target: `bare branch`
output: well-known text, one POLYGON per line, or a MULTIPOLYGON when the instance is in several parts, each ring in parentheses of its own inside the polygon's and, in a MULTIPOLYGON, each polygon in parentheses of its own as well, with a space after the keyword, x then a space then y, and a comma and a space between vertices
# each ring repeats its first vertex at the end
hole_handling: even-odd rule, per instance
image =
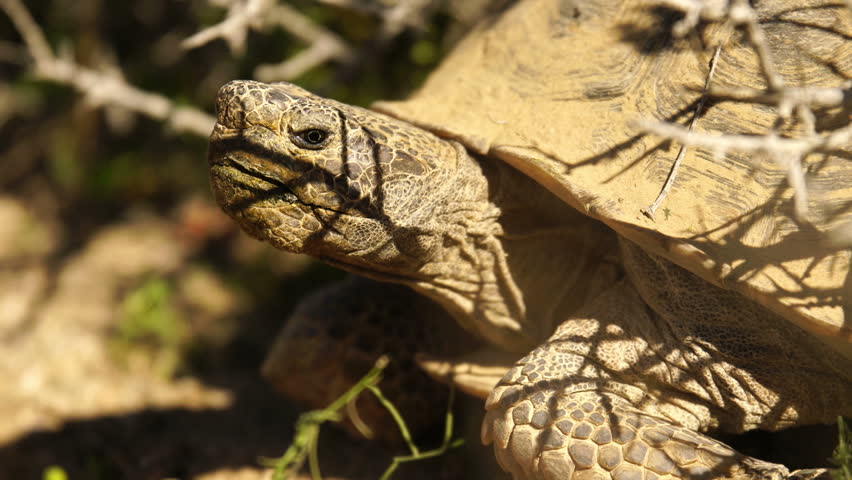
POLYGON ((0 6, 7 14, 23 39, 30 53, 35 60, 37 65, 42 62, 46 62, 53 57, 52 50, 43 33, 33 19, 26 7, 18 0, 0 0, 0 6))
POLYGON ((803 156, 810 153, 839 151, 852 141, 852 124, 824 135, 818 135, 801 138, 787 138, 770 135, 716 135, 690 132, 687 128, 665 122, 638 120, 634 124, 643 131, 677 141, 686 145, 701 147, 717 153, 725 153, 731 151, 754 152, 761 152, 773 155, 782 155, 803 156))
MULTIPOLYGON (((285 4, 277 4, 269 10, 265 16, 265 26, 278 25, 310 45, 307 49, 278 64, 267 64, 258 66, 254 73, 255 78, 263 81, 290 80, 321 64, 331 60, 336 60, 346 63, 353 61, 355 57, 354 51, 334 33, 317 24, 285 4)), ((383 24, 372 45, 381 45, 400 34, 407 27, 421 27, 420 23, 426 16, 426 11, 434 7, 434 2, 427 0, 400 0, 391 8, 378 9, 366 3, 349 0, 325 0, 326 3, 380 16, 383 24)), ((372 50, 361 52, 365 54, 374 54, 372 50)))
POLYGON ((381 6, 369 1, 359 0, 317 0, 319 3, 341 8, 367 15, 381 15, 383 9, 381 6))
POLYGON ((788 117, 794 109, 800 106, 812 108, 837 107, 852 102, 852 84, 844 87, 795 87, 789 86, 777 91, 767 91, 743 87, 715 87, 710 89, 709 94, 712 98, 723 100, 730 100, 742 102, 779 106, 779 115, 784 118, 788 117))
POLYGON ((433 3, 428 0, 400 0, 394 7, 387 10, 383 13, 382 18, 383 22, 380 34, 380 41, 385 41, 395 37, 407 27, 421 28, 423 19, 426 17, 425 12, 431 8, 433 3))
POLYGON ((814 153, 836 151, 848 146, 852 138, 852 124, 825 135, 814 134, 803 138, 782 138, 773 134, 761 136, 735 135, 713 135, 696 133, 680 126, 664 122, 642 120, 637 122, 637 126, 644 131, 677 141, 685 146, 703 147, 719 155, 732 151, 739 151, 765 154, 780 166, 786 170, 789 184, 794 189, 794 211, 797 219, 805 221, 807 214, 807 187, 802 162, 807 155, 814 153))
POLYGON ((236 0, 231 2, 225 20, 210 27, 203 29, 182 42, 182 47, 187 50, 199 47, 219 38, 225 39, 233 52, 243 52, 245 47, 245 40, 249 29, 260 29, 264 23, 263 15, 267 12, 272 5, 272 0, 236 0))
POLYGON ((262 81, 290 80, 319 65, 331 60, 338 60, 345 61, 353 56, 352 51, 346 43, 335 33, 317 24, 301 13, 285 4, 278 4, 267 13, 266 20, 266 25, 278 25, 296 37, 310 45, 307 49, 292 57, 278 64, 266 64, 260 65, 255 69, 254 77, 262 81))
POLYGON ((763 153, 787 172, 788 182, 795 192, 794 203, 795 216, 800 221, 806 221, 808 195, 802 162, 810 153, 835 151, 847 147, 852 137, 852 126, 847 125, 822 135, 817 134, 814 108, 848 107, 852 101, 852 82, 848 81, 841 87, 788 87, 778 71, 772 58, 765 34, 760 25, 757 13, 747 0, 659 0, 657 3, 682 11, 686 16, 672 28, 674 36, 683 36, 694 29, 699 21, 720 22, 743 30, 748 41, 757 56, 760 71, 766 83, 766 88, 762 90, 740 87, 715 87, 709 90, 709 96, 719 99, 776 106, 778 119, 787 120, 795 113, 804 134, 797 138, 781 138, 776 130, 781 123, 776 121, 764 136, 730 134, 722 135, 697 134, 677 125, 653 121, 638 121, 637 126, 643 130, 680 142, 685 146, 699 146, 720 154, 734 150, 763 153))
POLYGON ((784 87, 784 81, 778 73, 771 56, 766 40, 765 34, 759 24, 757 14, 749 4, 747 0, 732 0, 732 4, 728 13, 728 17, 735 25, 744 26, 750 43, 757 53, 762 72, 767 82, 770 91, 777 91, 784 87))
POLYGON ((333 39, 334 42, 339 44, 341 48, 345 48, 345 43, 335 34, 312 20, 297 10, 285 4, 277 4, 274 8, 270 9, 267 14, 266 25, 275 25, 279 26, 302 41, 309 44, 326 39, 333 39))
POLYGON ((764 32, 760 26, 757 14, 747 0, 658 0, 658 3, 683 12, 686 16, 673 27, 673 34, 679 38, 695 28, 700 20, 713 22, 724 21, 729 22, 735 26, 743 27, 748 39, 758 56, 762 72, 770 90, 775 91, 781 89, 784 85, 783 79, 778 73, 773 63, 764 32))
POLYGON ((208 136, 215 122, 211 115, 192 107, 177 106, 165 96, 141 90, 125 82, 120 76, 94 70, 77 64, 70 60, 56 57, 42 32, 20 0, 0 0, 0 9, 6 12, 21 35, 34 62, 33 69, 34 74, 43 79, 70 86, 81 92, 93 103, 118 106, 164 122, 177 131, 192 133, 202 136, 208 136))
POLYGON ((345 60, 352 57, 352 51, 338 35, 320 25, 290 6, 270 0, 225 0, 229 2, 227 17, 221 22, 205 29, 184 40, 181 45, 186 49, 196 48, 216 39, 223 38, 235 53, 243 53, 248 30, 260 30, 275 26, 282 28, 300 40, 309 45, 307 49, 280 63, 259 65, 254 72, 254 77, 263 81, 290 80, 321 64, 331 60, 345 60))
POLYGON ((682 37, 697 26, 700 20, 713 21, 722 20, 727 13, 728 7, 728 0, 660 0, 656 3, 684 12, 685 17, 673 26, 673 34, 677 37, 682 37))
POLYGON ((316 41, 307 49, 278 64, 264 64, 257 66, 254 72, 254 77, 261 81, 291 80, 318 66, 332 59, 338 59, 349 54, 349 50, 341 47, 335 42, 327 38, 323 38, 316 41))

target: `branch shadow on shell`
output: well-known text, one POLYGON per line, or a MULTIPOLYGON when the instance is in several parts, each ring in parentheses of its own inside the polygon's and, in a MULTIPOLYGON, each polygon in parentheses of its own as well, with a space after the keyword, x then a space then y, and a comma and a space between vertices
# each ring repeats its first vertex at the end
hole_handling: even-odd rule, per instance
MULTIPOLYGON (((771 279, 774 301, 785 302, 789 301, 804 308, 830 306, 840 306, 844 312, 841 327, 848 332, 852 326, 852 300, 848 297, 852 289, 852 269, 847 269, 843 283, 832 288, 821 288, 810 281, 814 266, 833 257, 835 262, 850 262, 842 256, 843 247, 831 244, 828 234, 833 228, 852 221, 852 202, 833 199, 824 205, 812 205, 812 210, 818 212, 819 226, 796 221, 793 210, 792 189, 785 177, 776 185, 763 203, 747 210, 743 209, 737 216, 706 227, 707 218, 695 218, 692 235, 679 239, 706 253, 714 261, 716 276, 727 286, 750 280, 771 270, 785 271, 786 286, 771 279), (783 264, 790 261, 807 261, 810 265, 800 273, 789 271, 783 264)), ((607 199, 596 197, 592 192, 592 215, 619 231, 625 229, 661 245, 666 245, 673 241, 653 227, 642 226, 642 222, 620 222, 608 211, 607 199)), ((616 160, 620 152, 649 136, 638 134, 598 154, 579 161, 573 165, 559 164, 559 168, 569 177, 573 171, 616 160)), ((653 155, 664 153, 668 140, 653 142, 645 152, 612 173, 603 183, 608 183, 634 169, 647 169, 650 162, 671 162, 674 154, 653 160, 653 155)), ((669 165, 657 169, 662 175, 645 174, 645 181, 653 182, 662 188, 669 165)), ((672 122, 684 118, 694 103, 666 120, 672 122)), ((811 164, 811 172, 818 175, 828 161, 811 164)), ((681 186, 676 179, 674 189, 689 189, 689 185, 681 186)), ((558 161, 544 152, 538 152, 553 161, 558 161)), ((754 164, 753 171, 757 172, 762 166, 754 164)), ((831 268, 843 266, 834 262, 831 268)), ((674 210, 678 205, 669 203, 674 210)), ((654 198, 647 198, 648 205, 654 198)), ((679 212, 686 216, 690 212, 679 212)))
MULTIPOLYGON (((809 180, 820 175, 833 182, 823 190, 837 189, 837 195, 827 194, 823 205, 816 198, 811 200, 810 211, 816 213, 813 223, 797 221, 793 213, 792 189, 786 177, 757 181, 766 192, 758 205, 742 205, 717 218, 709 226, 702 223, 713 218, 696 218, 691 234, 678 239, 696 247, 716 264, 713 275, 728 287, 763 275, 761 292, 744 287, 749 292, 789 311, 791 304, 805 311, 811 308, 841 307, 843 314, 831 316, 841 321, 829 328, 838 328, 847 342, 852 338, 852 272, 847 266, 851 261, 842 252, 843 248, 830 244, 827 233, 836 227, 852 222, 852 206, 848 200, 842 202, 838 194, 849 185, 848 175, 836 167, 852 158, 848 149, 835 149, 820 158, 806 157, 806 175, 809 180), (838 267, 847 272, 843 278, 824 288, 826 271, 838 267), (784 263, 796 260, 804 266, 793 272, 784 263), (830 164, 836 168, 825 171, 830 164)), ((621 153, 645 142, 648 146, 634 158, 622 159, 618 167, 608 167, 605 184, 634 171, 654 172, 637 175, 644 181, 662 186, 675 154, 660 155, 669 140, 657 141, 642 133, 637 133, 597 154, 561 166, 561 170, 569 179, 583 168, 605 168, 606 163, 616 161, 621 153), (666 168, 655 166, 664 163, 666 168)), ((654 16, 659 21, 640 29, 634 24, 622 24, 622 40, 633 44, 638 52, 654 55, 669 49, 679 48, 670 39, 671 24, 678 16, 667 8, 647 10, 644 14, 654 16), (667 26, 660 31, 658 24, 667 26)), ((839 28, 799 20, 804 15, 843 8, 840 4, 830 4, 787 8, 762 21, 775 37, 791 31, 804 34, 814 30, 846 42, 850 37, 839 28)), ((850 79, 841 66, 842 59, 825 55, 825 51, 803 49, 799 38, 789 49, 775 52, 785 74, 797 78, 791 57, 801 54, 811 65, 830 72, 841 81, 850 79)), ((608 223, 617 230, 632 231, 665 249, 672 239, 641 221, 630 221, 628 214, 619 219, 605 205, 610 198, 596 198, 589 203, 599 202, 602 208, 592 215, 608 223)), ((712 160, 713 154, 691 146, 695 153, 729 169, 737 169, 750 165, 752 178, 773 163, 771 159, 730 152, 722 160, 712 160)), ((849 122, 849 104, 826 112, 815 109, 817 132, 841 128, 849 122)), ((667 123, 685 125, 698 100, 697 99, 660 120, 667 123)), ((673 191, 698 186, 682 178, 691 167, 687 156, 673 191)), ((700 117, 705 118, 725 100, 710 98, 700 117)), ((766 130, 748 132, 728 132, 762 136, 770 125, 743 124, 748 130, 760 126, 766 130)), ((706 205, 704 215, 716 216, 726 206, 706 205)), ((717 119, 708 128, 724 131, 730 130, 717 119)), ((538 152, 558 165, 560 156, 548 152, 538 152)), ((715 193, 724 198, 726 186, 715 193)), ((699 38, 705 25, 701 22, 698 27, 699 38)), ((692 190, 691 195, 702 196, 702 192, 692 190)), ((583 192, 596 197, 587 187, 583 192)), ((674 211, 679 206, 668 202, 674 211)), ((655 200, 648 197, 646 206, 655 200)), ((693 215, 681 210, 680 215, 693 215)))

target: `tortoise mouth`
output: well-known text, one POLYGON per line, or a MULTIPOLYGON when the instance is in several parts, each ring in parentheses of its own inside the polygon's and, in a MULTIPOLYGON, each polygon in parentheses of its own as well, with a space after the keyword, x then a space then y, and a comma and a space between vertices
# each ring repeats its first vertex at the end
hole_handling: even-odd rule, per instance
POLYGON ((303 203, 294 191, 283 181, 252 167, 250 163, 240 161, 238 157, 232 154, 227 154, 212 160, 210 165, 211 175, 221 177, 226 180, 252 189, 261 190, 265 197, 274 196, 291 203, 303 203))

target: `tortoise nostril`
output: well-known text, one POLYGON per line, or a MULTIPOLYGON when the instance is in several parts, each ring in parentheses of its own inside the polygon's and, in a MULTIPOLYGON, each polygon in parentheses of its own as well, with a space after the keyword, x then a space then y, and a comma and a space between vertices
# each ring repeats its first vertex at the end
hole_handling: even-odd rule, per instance
POLYGON ((241 80, 235 80, 225 84, 220 88, 216 98, 216 107, 217 123, 228 128, 247 128, 252 122, 247 122, 247 116, 257 105, 262 98, 264 85, 260 82, 241 80))
POLYGON ((238 80, 229 82, 220 88, 216 100, 217 123, 229 129, 242 129, 257 126, 265 127, 275 132, 279 131, 282 106, 281 101, 274 93, 275 86, 253 81, 238 80))

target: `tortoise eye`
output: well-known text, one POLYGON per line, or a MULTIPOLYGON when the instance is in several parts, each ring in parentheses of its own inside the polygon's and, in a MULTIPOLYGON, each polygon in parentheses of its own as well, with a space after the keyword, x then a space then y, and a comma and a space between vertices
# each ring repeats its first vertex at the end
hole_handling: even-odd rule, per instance
POLYGON ((329 136, 328 132, 320 129, 308 129, 294 133, 294 140, 303 147, 308 148, 316 148, 321 146, 329 136))

